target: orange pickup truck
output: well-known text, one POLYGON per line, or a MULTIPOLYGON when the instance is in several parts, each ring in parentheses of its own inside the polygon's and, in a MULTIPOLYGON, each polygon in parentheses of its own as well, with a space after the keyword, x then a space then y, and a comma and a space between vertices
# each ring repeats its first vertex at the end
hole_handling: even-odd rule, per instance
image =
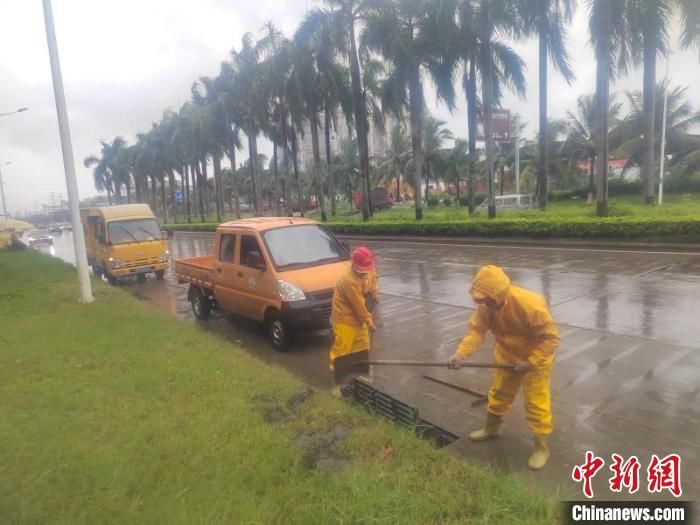
POLYGON ((213 307, 263 323, 274 347, 281 350, 286 347, 291 333, 297 331, 323 329, 329 326, 332 295, 336 281, 350 265, 350 256, 346 245, 320 224, 311 220, 300 218, 263 217, 232 221, 220 225, 217 229, 214 245, 215 255, 175 260, 175 270, 178 283, 189 284, 188 298, 196 318, 207 319, 213 307))

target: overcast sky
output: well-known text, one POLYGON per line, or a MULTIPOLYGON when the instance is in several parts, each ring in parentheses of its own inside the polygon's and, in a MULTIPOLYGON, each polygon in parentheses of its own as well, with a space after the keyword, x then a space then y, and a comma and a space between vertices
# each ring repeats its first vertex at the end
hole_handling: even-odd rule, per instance
MULTIPOLYGON (((132 141, 136 133, 147 130, 167 107, 177 108, 190 97, 190 86, 199 76, 217 74, 219 66, 246 31, 257 33, 265 21, 272 20, 288 35, 292 34, 306 9, 316 4, 311 0, 63 0, 53 0, 53 6, 81 198, 95 194, 90 171, 82 166, 82 160, 91 153, 99 153, 99 140, 121 135, 132 141)), ((52 195, 66 194, 42 11, 41 0, 0 0, 0 114, 26 105, 30 111, 0 118, 0 163, 12 161, 2 169, 9 212, 35 209, 35 203, 50 203, 52 195)), ((577 79, 570 87, 550 70, 550 117, 563 117, 568 109, 574 109, 577 96, 594 90, 595 65, 587 34, 587 11, 582 4, 570 29, 571 55, 577 79)), ((503 106, 521 114, 528 123, 527 135, 534 135, 537 123, 537 43, 533 41, 515 45, 527 64, 527 101, 507 94, 503 106)), ((689 95, 695 108, 700 108, 700 64, 697 53, 675 53, 671 62, 672 83, 691 86, 689 95)), ((466 137, 466 105, 462 96, 453 114, 435 103, 434 90, 427 88, 428 109, 447 121, 455 136, 466 137)), ((641 89, 641 71, 617 81, 612 90, 641 89)), ((665 61, 658 61, 658 78, 664 75, 665 61)), ((269 144, 264 144, 260 151, 269 155, 269 144)))

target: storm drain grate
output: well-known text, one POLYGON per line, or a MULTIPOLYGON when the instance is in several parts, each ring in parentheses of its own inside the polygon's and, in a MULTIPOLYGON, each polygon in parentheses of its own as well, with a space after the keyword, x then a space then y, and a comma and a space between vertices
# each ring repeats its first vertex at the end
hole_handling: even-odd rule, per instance
POLYGON ((362 406, 366 409, 402 426, 413 429, 419 436, 432 442, 439 447, 446 446, 460 437, 448 431, 420 418, 418 409, 407 404, 355 378, 350 384, 342 388, 343 398, 352 403, 362 406))

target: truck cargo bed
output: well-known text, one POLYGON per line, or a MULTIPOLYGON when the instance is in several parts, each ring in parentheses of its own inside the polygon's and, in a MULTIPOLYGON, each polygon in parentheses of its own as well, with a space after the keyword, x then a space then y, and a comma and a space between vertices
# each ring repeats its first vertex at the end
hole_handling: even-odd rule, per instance
POLYGON ((215 262, 215 258, 212 254, 207 256, 193 257, 184 259, 176 260, 174 266, 177 279, 179 284, 187 283, 194 284, 209 289, 213 288, 213 278, 215 262))

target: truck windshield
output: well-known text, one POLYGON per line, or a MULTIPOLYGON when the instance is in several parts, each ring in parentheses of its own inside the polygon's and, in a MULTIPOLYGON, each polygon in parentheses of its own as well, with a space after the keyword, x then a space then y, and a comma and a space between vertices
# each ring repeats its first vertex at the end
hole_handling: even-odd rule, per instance
POLYGON ((336 262, 349 259, 346 251, 332 235, 324 229, 316 225, 298 225, 268 230, 262 234, 268 247, 269 253, 278 269, 282 270, 294 267, 305 267, 336 262))
POLYGON ((140 242, 156 240, 162 240, 162 233, 160 228, 155 219, 137 219, 133 220, 113 221, 108 223, 108 229, 109 241, 113 244, 120 244, 134 242, 140 242))

